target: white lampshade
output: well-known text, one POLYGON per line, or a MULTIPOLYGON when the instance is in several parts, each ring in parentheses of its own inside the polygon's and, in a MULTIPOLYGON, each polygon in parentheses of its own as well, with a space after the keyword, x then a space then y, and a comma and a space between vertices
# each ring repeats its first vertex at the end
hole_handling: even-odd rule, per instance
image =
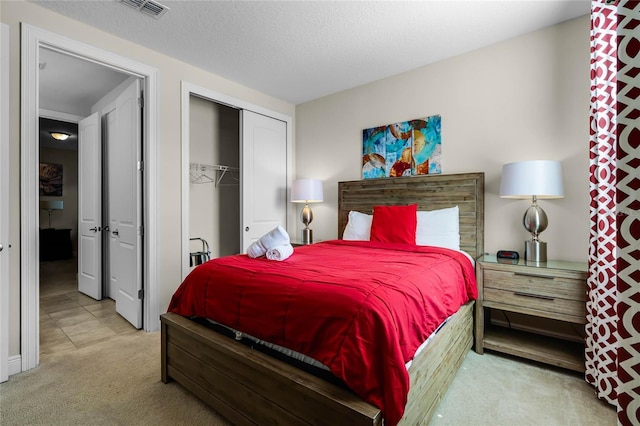
POLYGON ((534 196, 540 199, 564 198, 563 179, 561 163, 557 161, 537 160, 534 161, 528 161, 508 163, 503 166, 500 190, 500 197, 505 198, 519 198, 526 199, 534 196))
POLYGON ((322 181, 315 179, 296 179, 293 183, 291 194, 291 202, 298 203, 304 203, 323 202, 323 196, 322 181))

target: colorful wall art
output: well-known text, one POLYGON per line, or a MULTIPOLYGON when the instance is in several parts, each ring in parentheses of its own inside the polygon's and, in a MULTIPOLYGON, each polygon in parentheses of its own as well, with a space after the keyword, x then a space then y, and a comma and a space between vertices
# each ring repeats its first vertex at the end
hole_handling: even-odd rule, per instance
POLYGON ((405 176, 441 173, 441 115, 430 116, 430 117, 397 123, 363 130, 363 146, 362 175, 364 179, 405 176))

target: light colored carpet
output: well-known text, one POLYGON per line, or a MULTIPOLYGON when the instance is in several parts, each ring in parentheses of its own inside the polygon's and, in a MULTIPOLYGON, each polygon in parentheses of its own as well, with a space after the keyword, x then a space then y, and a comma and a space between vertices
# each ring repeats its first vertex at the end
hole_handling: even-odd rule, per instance
MULTIPOLYGON (((24 425, 228 425, 225 421, 191 394, 175 383, 163 384, 160 380, 160 333, 138 332, 65 354, 50 357, 38 368, 11 377, 9 381, 0 386, 0 422, 3 426, 24 425)), ((470 352, 430 425, 616 425, 615 410, 595 398, 592 388, 576 375, 490 354, 480 355, 470 352)))
POLYGON ((548 368, 542 364, 529 362, 525 360, 487 353, 482 356, 470 350, 431 422, 430 426, 461 425, 468 425, 569 426, 612 426, 617 425, 615 407, 596 399, 594 388, 587 384, 581 375, 560 369, 548 368))
POLYGON ((56 356, 51 356, 37 368, 14 376, 0 386, 0 424, 4 426, 17 425, 227 425, 225 421, 198 399, 176 383, 164 384, 160 381, 160 333, 146 333, 142 331, 119 337, 106 342, 56 356))

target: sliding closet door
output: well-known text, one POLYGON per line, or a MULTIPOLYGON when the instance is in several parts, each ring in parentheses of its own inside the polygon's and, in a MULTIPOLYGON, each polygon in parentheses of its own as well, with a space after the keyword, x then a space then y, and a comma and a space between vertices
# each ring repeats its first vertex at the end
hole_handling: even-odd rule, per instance
POLYGON ((241 210, 242 214, 241 233, 241 247, 243 254, 250 244, 275 227, 280 225, 286 228, 287 220, 287 126, 285 122, 246 110, 241 110, 241 210))

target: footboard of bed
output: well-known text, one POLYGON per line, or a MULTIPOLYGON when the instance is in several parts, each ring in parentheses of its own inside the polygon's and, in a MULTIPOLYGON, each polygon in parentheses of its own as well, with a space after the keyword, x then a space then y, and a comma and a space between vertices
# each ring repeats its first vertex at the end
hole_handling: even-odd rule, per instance
POLYGON ((286 425, 301 424, 335 424, 380 425, 382 417, 379 409, 361 400, 357 395, 296 368, 245 346, 188 319, 172 313, 161 315, 162 331, 162 381, 166 383, 172 378, 189 390, 234 424, 286 425))
MULTIPOLYGON (((168 313, 161 316, 162 331, 161 376, 164 383, 174 380, 189 390, 223 416, 235 424, 286 425, 302 424, 323 425, 329 424, 382 425, 381 411, 349 391, 248 347, 179 315, 168 313)), ((426 424, 434 413, 472 344, 473 302, 468 302, 445 324, 423 351, 415 358, 410 369, 411 387, 402 425, 426 424)))
POLYGON ((427 424, 434 414, 465 358, 472 346, 473 338, 473 310, 474 302, 469 302, 461 307, 458 312, 447 322, 426 347, 414 360, 410 368, 410 389, 404 415, 400 423, 402 426, 427 424))

